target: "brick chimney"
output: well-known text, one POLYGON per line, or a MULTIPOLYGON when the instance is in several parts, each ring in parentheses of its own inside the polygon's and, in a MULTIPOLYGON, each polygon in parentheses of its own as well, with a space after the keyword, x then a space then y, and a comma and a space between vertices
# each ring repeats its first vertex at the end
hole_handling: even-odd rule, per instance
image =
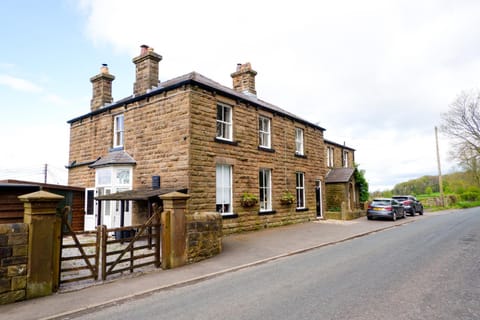
POLYGON ((250 62, 243 64, 237 64, 236 72, 232 73, 231 76, 233 80, 233 89, 238 92, 244 93, 244 94, 256 96, 255 83, 255 77, 258 73, 256 71, 252 70, 250 62))
POLYGON ((151 49, 146 45, 142 45, 140 55, 132 60, 136 67, 136 80, 134 84, 134 95, 140 95, 146 93, 148 89, 159 86, 159 71, 158 67, 159 63, 162 59, 162 56, 154 52, 152 47, 151 49))
POLYGON ((106 104, 113 103, 112 90, 112 81, 116 78, 110 74, 108 68, 107 64, 102 64, 99 74, 91 78, 90 79, 93 88, 93 92, 91 102, 91 111, 94 111, 102 107, 106 104))

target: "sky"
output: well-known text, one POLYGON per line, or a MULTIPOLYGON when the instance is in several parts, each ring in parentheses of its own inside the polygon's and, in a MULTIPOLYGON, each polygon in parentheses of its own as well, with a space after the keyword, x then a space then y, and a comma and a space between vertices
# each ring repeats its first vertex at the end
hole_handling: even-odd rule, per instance
MULTIPOLYGON (((392 189, 395 184, 426 175, 438 175, 435 128, 441 124, 441 116, 460 93, 480 87, 480 0, 423 0, 259 1, 247 0, 236 2, 222 0, 184 1, 141 0, 130 1, 116 0, 1 0, 0 5, 0 34, 2 41, 0 63, 0 179, 43 181, 47 171, 47 183, 66 184, 69 146, 69 120, 89 112, 92 87, 89 78, 99 73, 101 64, 106 62, 115 78, 113 85, 113 98, 119 100, 132 94, 135 68, 132 59, 140 54, 140 45, 147 44, 164 57, 160 64, 160 82, 195 71, 228 87, 232 86, 231 74, 239 63, 249 62, 258 73, 256 79, 257 98, 276 105, 326 129, 324 138, 356 149, 355 161, 364 172, 371 191, 392 189)), ((458 166, 449 158, 449 140, 440 131, 439 144, 442 173, 454 172, 458 166)))

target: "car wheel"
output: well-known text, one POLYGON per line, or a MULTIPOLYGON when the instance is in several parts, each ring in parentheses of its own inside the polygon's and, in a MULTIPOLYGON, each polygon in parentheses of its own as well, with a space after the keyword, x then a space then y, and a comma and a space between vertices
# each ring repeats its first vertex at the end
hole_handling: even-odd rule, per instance
POLYGON ((423 215, 423 207, 422 207, 419 212, 419 215, 423 215))
POLYGON ((372 217, 368 216, 367 217, 368 220, 372 220, 372 217))
POLYGON ((393 212, 392 221, 396 221, 397 220, 397 216, 395 211, 393 212))

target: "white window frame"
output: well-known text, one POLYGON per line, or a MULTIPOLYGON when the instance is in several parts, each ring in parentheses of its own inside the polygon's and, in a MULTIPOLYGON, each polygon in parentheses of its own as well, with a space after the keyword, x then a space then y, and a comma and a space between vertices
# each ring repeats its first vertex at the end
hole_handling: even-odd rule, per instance
POLYGON ((216 167, 216 210, 223 215, 233 213, 233 208, 232 177, 233 170, 231 165, 217 164, 216 167), (225 209, 225 204, 227 206, 225 209))
MULTIPOLYGON (((108 166, 104 167, 98 168, 95 171, 95 188, 99 196, 133 189, 132 188, 133 176, 133 170, 132 166, 108 166)), ((118 208, 118 203, 116 207, 115 201, 103 200, 102 205, 102 223, 106 223, 103 218, 107 218, 110 219, 112 211, 118 208)), ((131 207, 131 203, 127 203, 127 212, 131 207)))
POLYGON ((272 209, 272 187, 271 180, 272 182, 271 173, 272 169, 262 168, 259 171, 259 180, 260 208, 260 212, 271 211, 272 209))
POLYGON ((114 122, 113 143, 113 147, 116 148, 123 147, 124 145, 124 115, 122 114, 114 117, 114 122))
POLYGON ((344 150, 343 153, 343 166, 344 168, 348 168, 348 153, 349 155, 348 151, 344 150))
POLYGON ((265 148, 271 148, 271 119, 263 116, 259 116, 259 146, 265 148))
POLYGON ((296 208, 299 209, 304 209, 305 207, 305 173, 303 172, 296 172, 296 208))
POLYGON ((333 167, 334 165, 334 148, 332 147, 327 147, 327 166, 329 167, 333 167))
POLYGON ((216 138, 229 141, 233 141, 233 108, 228 105, 218 103, 217 106, 216 132, 216 138))
POLYGON ((298 155, 304 155, 304 130, 301 128, 295 128, 295 153, 298 155))

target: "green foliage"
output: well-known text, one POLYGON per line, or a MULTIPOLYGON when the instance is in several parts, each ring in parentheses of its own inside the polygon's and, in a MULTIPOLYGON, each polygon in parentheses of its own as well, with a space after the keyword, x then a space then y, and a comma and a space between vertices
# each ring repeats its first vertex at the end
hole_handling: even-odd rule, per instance
POLYGON ((246 192, 244 193, 243 194, 241 200, 241 205, 244 207, 251 207, 257 204, 258 200, 258 196, 254 194, 246 192))
POLYGON ((480 201, 468 202, 470 201, 460 201, 456 206, 456 207, 461 208, 469 208, 476 207, 480 206, 480 201))
POLYGON ((334 212, 340 212, 341 210, 341 208, 340 207, 332 206, 333 207, 328 207, 327 211, 334 212))
POLYGON ((360 198, 360 202, 363 202, 368 201, 369 197, 369 188, 368 183, 365 177, 365 170, 359 170, 358 167, 359 165, 355 164, 355 170, 356 168, 354 175, 356 183, 359 188, 360 198))
MULTIPOLYGON (((382 196, 387 197, 393 194, 397 195, 401 194, 420 195, 438 194, 440 191, 438 176, 425 176, 400 183, 394 186, 392 190, 372 192, 372 197, 378 197, 382 196)), ((443 177, 443 190, 445 194, 461 194, 473 187, 480 187, 475 176, 469 171, 457 172, 441 176, 443 177)))
POLYGON ((472 186, 467 189, 467 190, 460 194, 460 199, 463 201, 468 201, 472 202, 480 200, 480 188, 472 186))
POLYGON ((295 197, 290 191, 286 190, 285 190, 282 195, 280 199, 281 204, 288 205, 293 204, 295 201, 295 197))
MULTIPOLYGON (((444 197, 449 208, 467 208, 480 206, 480 187, 475 176, 469 171, 457 172, 442 176, 444 187, 444 197)), ((439 206, 439 202, 440 196, 438 180, 438 176, 425 176, 420 178, 411 180, 398 184, 391 190, 371 192, 371 198, 378 197, 390 197, 396 194, 408 194, 415 195, 424 205, 431 212, 445 209, 445 207, 439 206)))

